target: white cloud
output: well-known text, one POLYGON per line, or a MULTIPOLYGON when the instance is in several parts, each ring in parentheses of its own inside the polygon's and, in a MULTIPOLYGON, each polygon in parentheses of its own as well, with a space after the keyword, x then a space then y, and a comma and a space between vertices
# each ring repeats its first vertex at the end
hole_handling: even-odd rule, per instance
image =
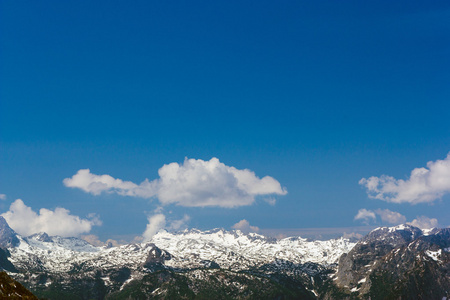
POLYGON ((105 244, 104 242, 100 241, 98 236, 96 235, 90 234, 92 235, 84 235, 80 236, 80 238, 86 241, 92 245, 99 247, 104 246, 105 244))
POLYGON ((130 181, 123 181, 120 179, 116 179, 108 175, 97 175, 90 173, 90 169, 80 169, 73 177, 64 179, 63 182, 66 187, 79 188, 88 193, 95 195, 99 195, 103 192, 114 193, 125 196, 130 196, 148 198, 153 197, 156 192, 155 186, 146 179, 139 185, 136 184, 130 181))
POLYGON ((162 214, 158 214, 148 217, 148 223, 146 229, 143 234, 142 237, 143 237, 143 241, 146 242, 150 240, 157 232, 165 227, 166 223, 166 219, 164 215, 162 214))
POLYGON ((190 220, 190 216, 189 216, 185 214, 182 219, 171 221, 169 226, 168 227, 169 230, 176 231, 187 228, 187 224, 190 220))
POLYGON ((6 195, 4 194, 0 194, 0 200, 6 200, 6 195))
POLYGON ((382 221, 387 223, 396 225, 405 223, 406 219, 406 217, 397 212, 391 211, 388 209, 383 209, 385 210, 379 209, 378 209, 374 212, 380 216, 382 221))
POLYGON ((101 225, 101 222, 96 215, 91 215, 91 219, 82 219, 77 216, 71 215, 69 210, 57 207, 54 211, 45 208, 41 208, 38 213, 34 212, 30 207, 26 206, 21 199, 17 199, 12 203, 8 212, 2 214, 12 229, 21 235, 28 236, 35 233, 44 232, 50 235, 57 235, 65 237, 72 236, 77 236, 83 233, 89 232, 94 225, 101 225))
POLYGON ((419 216, 411 222, 409 222, 407 223, 411 225, 422 229, 428 229, 435 228, 439 227, 438 220, 434 218, 430 218, 425 216, 419 216))
POLYGON ((92 245, 99 247, 107 245, 110 243, 112 246, 116 247, 122 245, 122 243, 120 243, 117 241, 112 239, 108 239, 106 242, 102 242, 97 235, 89 234, 91 235, 81 235, 80 238, 86 241, 92 245))
POLYGON ((270 205, 273 206, 276 204, 277 200, 273 197, 268 197, 270 198, 264 198, 263 200, 270 205))
POLYGON ((159 182, 158 199, 163 204, 169 204, 173 203, 178 205, 196 207, 210 206, 233 207, 253 204, 256 195, 278 194, 283 195, 287 192, 282 189, 278 181, 268 176, 261 179, 255 176, 253 172, 247 169, 239 170, 233 167, 229 167, 222 163, 217 158, 213 158, 209 161, 191 159, 185 159, 183 166, 176 163, 165 165, 158 172, 160 176, 159 182))
POLYGON ((259 232, 260 229, 259 228, 255 226, 251 226, 249 222, 245 219, 242 219, 237 223, 232 226, 233 229, 236 229, 241 231, 245 233, 254 232, 259 232))
POLYGON ((139 242, 146 242, 150 240, 156 234, 162 229, 168 229, 166 230, 176 231, 187 228, 187 224, 190 220, 190 216, 185 214, 182 218, 177 220, 167 221, 166 216, 160 212, 163 210, 157 208, 154 215, 148 217, 148 223, 146 229, 142 235, 142 238, 135 239, 139 242))
POLYGON ((358 184, 365 186, 369 197, 389 202, 400 203, 409 203, 413 204, 431 202, 441 198, 445 194, 450 192, 450 152, 444 160, 431 161, 427 163, 427 168, 416 168, 411 171, 410 178, 406 180, 398 179, 385 175, 378 177, 362 178, 358 184))
POLYGON ((396 225, 404 223, 406 221, 406 217, 401 214, 397 212, 392 211, 388 209, 378 209, 374 211, 365 209, 360 209, 357 214, 354 218, 354 220, 362 220, 364 224, 368 224, 372 221, 376 222, 376 215, 379 215, 381 217, 381 221, 384 222, 391 224, 395 224, 396 225))
POLYGON ((157 197, 162 205, 175 204, 190 207, 203 207, 207 206, 234 207, 250 205, 255 201, 255 197, 259 195, 287 195, 286 189, 281 187, 280 183, 269 175, 262 178, 257 177, 254 172, 247 169, 240 170, 223 164, 216 157, 208 161, 204 161, 200 159, 185 159, 184 164, 170 163, 160 168, 158 172, 160 178, 152 181, 146 180, 139 184, 114 178, 108 175, 97 175, 90 173, 89 169, 81 169, 71 178, 67 178, 63 181, 66 186, 81 189, 96 196, 104 192, 115 193, 122 195, 146 198, 157 197))
POLYGON ((374 212, 370 210, 364 209, 360 209, 357 214, 354 218, 354 220, 363 220, 363 223, 368 224, 371 220, 374 221, 376 220, 376 216, 374 212))

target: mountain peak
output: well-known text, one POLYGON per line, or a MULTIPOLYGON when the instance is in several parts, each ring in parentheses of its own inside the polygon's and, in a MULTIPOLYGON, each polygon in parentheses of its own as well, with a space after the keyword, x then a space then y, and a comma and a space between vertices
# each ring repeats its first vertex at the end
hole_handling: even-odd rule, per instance
POLYGON ((11 228, 10 227, 7 222, 2 215, 1 217, 0 215, 0 247, 6 248, 13 247, 17 246, 20 242, 15 231, 11 228))
POLYGON ((395 247, 406 242, 409 242, 423 235, 423 231, 419 228, 408 224, 402 224, 397 226, 389 227, 379 227, 373 230, 363 238, 362 242, 378 241, 383 241, 389 239, 391 244, 395 247))
POLYGON ((51 242, 53 241, 51 237, 46 233, 45 232, 41 232, 32 235, 28 237, 28 239, 32 239, 43 242, 51 242))

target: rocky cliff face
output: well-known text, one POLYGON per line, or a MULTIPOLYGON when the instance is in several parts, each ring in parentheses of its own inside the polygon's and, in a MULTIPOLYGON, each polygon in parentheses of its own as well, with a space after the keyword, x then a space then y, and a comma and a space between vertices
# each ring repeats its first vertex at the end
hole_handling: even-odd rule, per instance
POLYGON ((361 287, 361 293, 369 296, 373 299, 441 299, 450 295, 450 228, 441 229, 432 235, 422 236, 391 251, 375 263, 368 279, 361 287))
POLYGON ((405 225, 395 227, 387 228, 379 228, 373 231, 359 242, 355 246, 349 253, 341 256, 338 266, 338 270, 333 278, 335 286, 334 292, 327 291, 325 298, 332 299, 338 297, 356 298, 387 299, 441 299, 449 296, 450 286, 450 228, 422 232, 419 228, 405 225))
POLYGON ((19 244, 19 240, 15 231, 11 229, 5 219, 1 216, 0 217, 0 247, 5 249, 8 248, 15 247, 19 244))
POLYGON ((162 250, 155 246, 152 247, 154 248, 150 250, 146 260, 145 261, 143 265, 144 268, 151 272, 167 269, 167 268, 164 264, 166 261, 171 259, 171 257, 170 253, 166 252, 167 251, 162 250))
POLYGON ((372 270, 373 264, 380 258, 386 255, 395 248, 407 243, 422 235, 422 231, 417 227, 401 225, 396 227, 390 227, 378 228, 372 231, 356 244, 350 252, 341 256, 339 260, 338 269, 335 279, 338 286, 345 286, 351 289, 355 288, 372 270))

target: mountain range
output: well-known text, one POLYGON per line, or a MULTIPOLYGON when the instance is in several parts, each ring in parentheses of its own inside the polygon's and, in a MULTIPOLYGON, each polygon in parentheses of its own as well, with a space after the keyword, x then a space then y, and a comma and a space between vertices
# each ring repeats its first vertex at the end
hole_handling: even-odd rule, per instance
POLYGON ((176 233, 160 231, 149 242, 129 244, 115 247, 111 245, 96 247, 81 239, 53 236, 41 232, 24 238, 12 230, 4 219, 0 216, 0 267, 38 297, 49 299, 373 299, 442 299, 450 295, 450 228, 424 230, 408 225, 377 228, 357 242, 342 238, 323 241, 312 241, 297 237, 278 239, 270 238, 254 233, 245 234, 239 230, 229 231, 218 229, 209 231, 187 230, 176 233))

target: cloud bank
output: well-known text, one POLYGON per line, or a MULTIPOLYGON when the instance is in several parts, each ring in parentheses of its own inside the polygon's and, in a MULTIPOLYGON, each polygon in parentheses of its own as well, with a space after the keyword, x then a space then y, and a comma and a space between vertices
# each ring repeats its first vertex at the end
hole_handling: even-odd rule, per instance
POLYGON ((416 168, 412 170, 409 179, 404 180, 385 175, 378 177, 362 178, 358 183, 365 187, 370 198, 377 199, 389 202, 400 203, 408 203, 412 204, 432 202, 440 198, 450 192, 450 152, 444 160, 431 161, 427 163, 427 168, 416 168))
POLYGON ((65 237, 78 236, 83 233, 87 233, 91 230, 92 226, 96 226, 101 225, 101 222, 96 215, 90 215, 88 219, 82 219, 76 215, 71 215, 69 210, 62 208, 57 208, 53 211, 45 208, 41 208, 38 213, 34 212, 30 207, 26 206, 21 199, 16 199, 11 205, 9 211, 2 214, 11 228, 21 235, 26 236, 41 232, 45 232, 50 235, 57 235, 65 237))
POLYGON ((172 163, 165 165, 158 170, 159 178, 152 181, 146 180, 139 184, 114 178, 109 175, 97 175, 90 173, 90 169, 82 169, 70 178, 66 178, 63 182, 67 187, 78 188, 94 195, 98 195, 104 192, 109 193, 116 193, 120 195, 145 198, 157 197, 162 205, 174 204, 189 207, 197 207, 216 206, 228 208, 249 205, 255 201, 255 197, 261 195, 287 195, 286 189, 281 187, 280 183, 269 175, 262 178, 257 177, 254 172, 247 169, 240 170, 222 163, 216 157, 208 161, 197 159, 185 159, 184 164, 172 163))

